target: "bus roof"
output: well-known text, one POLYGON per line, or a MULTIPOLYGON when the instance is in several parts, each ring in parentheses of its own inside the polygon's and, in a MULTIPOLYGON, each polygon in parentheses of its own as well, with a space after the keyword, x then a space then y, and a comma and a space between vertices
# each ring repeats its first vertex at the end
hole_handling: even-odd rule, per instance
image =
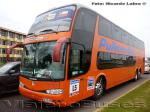
POLYGON ((136 37, 127 31, 120 27, 121 26, 116 25, 117 24, 110 21, 110 20, 101 15, 97 12, 83 5, 78 3, 73 3, 75 4, 71 4, 59 7, 54 8, 44 12, 38 15, 37 17, 43 14, 52 10, 65 7, 70 6, 76 6, 77 9, 82 8, 86 8, 94 12, 98 15, 104 18, 108 21, 112 23, 113 24, 114 24, 118 27, 122 30, 126 32, 132 37, 135 37, 132 39, 134 39, 142 44, 143 44, 144 47, 144 42, 140 39, 136 37))

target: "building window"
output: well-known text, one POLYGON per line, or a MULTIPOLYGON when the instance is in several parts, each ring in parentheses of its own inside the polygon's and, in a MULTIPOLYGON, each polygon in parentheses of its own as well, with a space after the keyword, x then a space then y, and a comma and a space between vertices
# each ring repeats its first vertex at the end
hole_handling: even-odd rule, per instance
POLYGON ((2 49, 2 54, 6 54, 6 49, 2 49))
POLYGON ((20 34, 16 34, 17 36, 16 35, 17 39, 21 40, 22 39, 22 35, 20 34))
POLYGON ((8 32, 4 30, 1 30, 1 36, 8 36, 8 32))
POLYGON ((4 39, 2 42, 2 45, 6 45, 6 41, 4 39))
POLYGON ((15 36, 16 35, 12 32, 9 32, 9 36, 10 38, 14 38, 15 36))
POLYGON ((0 48, 0 54, 2 54, 2 48, 0 48))

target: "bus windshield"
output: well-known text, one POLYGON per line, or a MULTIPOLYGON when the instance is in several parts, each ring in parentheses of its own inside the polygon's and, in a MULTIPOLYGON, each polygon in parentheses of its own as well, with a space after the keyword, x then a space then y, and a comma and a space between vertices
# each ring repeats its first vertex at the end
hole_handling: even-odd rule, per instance
POLYGON ((72 19, 74 14, 75 8, 75 6, 68 6, 64 7, 51 10, 41 14, 42 15, 37 16, 34 23, 33 24, 30 29, 28 35, 31 34, 43 33, 43 31, 47 33, 46 31, 53 31, 58 32, 65 31, 69 31, 71 24, 72 19))
POLYGON ((61 61, 59 62, 54 62, 53 59, 53 49, 56 43, 56 41, 51 41, 53 42, 44 42, 40 43, 28 44, 24 46, 23 56, 21 70, 22 75, 23 75, 29 78, 35 78, 37 80, 63 80, 64 78, 65 59, 65 50, 64 46, 61 51, 61 61))

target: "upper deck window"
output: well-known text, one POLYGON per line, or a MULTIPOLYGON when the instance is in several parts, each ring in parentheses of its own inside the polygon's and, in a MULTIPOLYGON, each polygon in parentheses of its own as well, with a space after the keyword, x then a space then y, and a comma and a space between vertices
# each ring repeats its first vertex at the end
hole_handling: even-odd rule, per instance
POLYGON ((74 13, 76 7, 74 6, 65 6, 67 7, 63 7, 51 10, 41 14, 42 15, 37 16, 35 20, 35 21, 31 27, 29 31, 29 34, 34 33, 38 33, 42 31, 48 31, 48 30, 60 32, 58 31, 69 31, 70 29, 71 24, 74 13))

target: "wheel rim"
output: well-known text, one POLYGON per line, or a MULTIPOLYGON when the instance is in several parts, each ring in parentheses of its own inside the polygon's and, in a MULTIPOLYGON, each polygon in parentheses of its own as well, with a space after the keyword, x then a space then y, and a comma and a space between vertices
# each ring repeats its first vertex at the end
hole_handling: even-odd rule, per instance
POLYGON ((102 94, 103 92, 103 87, 101 79, 100 81, 96 83, 96 93, 98 96, 102 94))

